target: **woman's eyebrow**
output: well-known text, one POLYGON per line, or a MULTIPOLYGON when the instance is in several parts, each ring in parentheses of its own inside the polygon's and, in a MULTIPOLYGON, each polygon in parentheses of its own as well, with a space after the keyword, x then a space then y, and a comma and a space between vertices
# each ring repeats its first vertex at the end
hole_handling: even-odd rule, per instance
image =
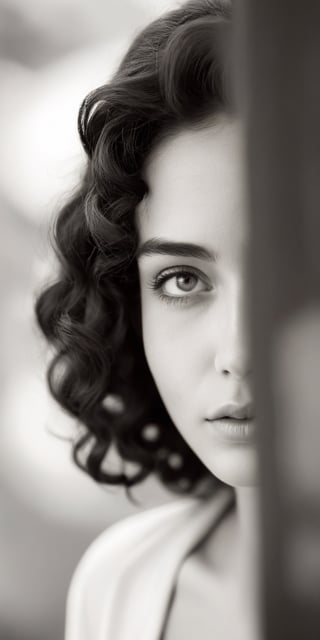
POLYGON ((175 242, 160 238, 151 238, 143 243, 137 250, 136 255, 136 259, 142 256, 161 255, 179 256, 186 257, 191 257, 209 261, 217 262, 217 253, 211 251, 205 247, 197 244, 185 242, 175 242))

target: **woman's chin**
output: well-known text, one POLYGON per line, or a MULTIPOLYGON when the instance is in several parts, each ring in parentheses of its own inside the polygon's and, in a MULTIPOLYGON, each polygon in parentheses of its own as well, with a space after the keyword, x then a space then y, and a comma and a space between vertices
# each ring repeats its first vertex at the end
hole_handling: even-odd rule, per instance
POLYGON ((203 461, 212 473, 214 475, 222 481, 227 484, 234 487, 251 486, 259 486, 259 478, 258 455, 255 447, 245 447, 239 446, 232 449, 234 450, 219 451, 219 455, 208 456, 203 461))

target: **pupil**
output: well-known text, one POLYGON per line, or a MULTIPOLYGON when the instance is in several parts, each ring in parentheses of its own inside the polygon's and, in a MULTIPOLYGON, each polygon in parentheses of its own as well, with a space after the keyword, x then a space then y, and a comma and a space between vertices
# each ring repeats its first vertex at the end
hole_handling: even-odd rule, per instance
POLYGON ((185 275, 183 276, 178 276, 177 281, 178 285, 182 290, 187 291, 188 291, 192 290, 196 280, 195 276, 185 275))

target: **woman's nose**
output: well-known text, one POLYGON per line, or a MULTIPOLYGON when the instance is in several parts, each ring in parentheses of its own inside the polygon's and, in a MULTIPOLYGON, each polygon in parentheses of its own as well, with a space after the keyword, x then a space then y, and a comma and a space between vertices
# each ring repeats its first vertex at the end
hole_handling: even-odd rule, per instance
POLYGON ((250 332, 249 327, 248 298, 244 294, 243 290, 239 289, 230 296, 231 300, 226 303, 224 317, 221 323, 221 332, 218 338, 216 347, 215 366, 218 373, 230 376, 237 379, 242 379, 248 376, 251 372, 251 347, 249 337, 250 332))

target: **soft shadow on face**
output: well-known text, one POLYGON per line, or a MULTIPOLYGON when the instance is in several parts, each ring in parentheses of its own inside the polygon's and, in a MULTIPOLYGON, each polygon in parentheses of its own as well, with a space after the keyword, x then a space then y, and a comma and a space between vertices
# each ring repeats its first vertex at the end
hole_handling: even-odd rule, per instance
POLYGON ((257 454, 254 440, 241 443, 218 438, 207 419, 227 403, 242 405, 252 401, 252 378, 248 323, 248 285, 246 273, 246 259, 249 246, 249 226, 245 201, 241 128, 238 122, 222 115, 204 127, 181 130, 160 143, 153 151, 145 164, 145 178, 150 191, 135 212, 141 253, 138 258, 141 293, 143 340, 146 357, 160 395, 175 425, 193 450, 214 475, 232 486, 251 486, 257 483, 257 454), (180 243, 178 248, 170 243, 180 243))

